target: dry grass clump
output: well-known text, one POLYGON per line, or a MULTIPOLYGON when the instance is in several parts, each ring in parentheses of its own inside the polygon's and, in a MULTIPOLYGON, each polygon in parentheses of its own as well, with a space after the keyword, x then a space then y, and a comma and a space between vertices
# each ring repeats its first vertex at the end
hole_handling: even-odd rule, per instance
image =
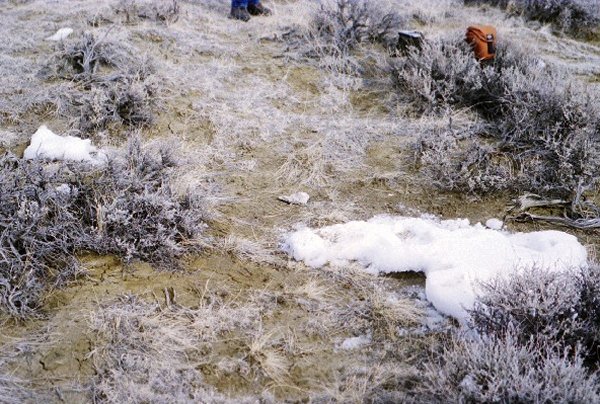
POLYGON ((487 4, 508 10, 511 14, 520 15, 529 20, 534 20, 545 24, 550 23, 557 29, 579 38, 588 38, 599 34, 598 27, 600 23, 600 4, 594 0, 465 0, 464 4, 487 4))
POLYGON ((407 402, 405 393, 408 387, 407 381, 411 379, 413 375, 410 369, 397 363, 392 364, 375 364, 371 366, 355 367, 344 372, 332 382, 325 384, 317 391, 311 393, 310 401, 317 404, 332 403, 392 403, 407 402))
POLYGON ((0 157, 2 172, 0 176, 0 308, 14 316, 25 317, 34 314, 42 293, 50 287, 72 278, 81 272, 73 255, 83 250, 117 255, 127 262, 138 258, 171 269, 177 267, 177 258, 186 252, 200 249, 199 238, 204 226, 197 196, 190 194, 180 198, 172 192, 167 168, 173 163, 169 155, 155 156, 141 149, 139 142, 133 140, 125 157, 112 159, 103 166, 63 163, 47 164, 37 160, 30 161, 20 160, 9 154, 0 157))
POLYGON ((377 286, 367 287, 362 291, 362 300, 351 305, 341 312, 337 319, 342 327, 352 330, 356 333, 372 335, 377 341, 391 341, 396 340, 403 330, 416 327, 422 323, 423 313, 412 300, 390 296, 388 292, 377 286))
POLYGON ((415 49, 406 56, 390 61, 389 75, 398 101, 410 106, 410 110, 419 114, 440 114, 457 109, 468 109, 478 114, 487 123, 480 131, 471 133, 453 129, 450 124, 448 130, 426 135, 424 139, 425 162, 445 165, 450 169, 440 177, 430 177, 445 189, 483 193, 501 189, 510 189, 566 197, 581 187, 593 187, 598 182, 593 174, 600 166, 599 155, 593 152, 598 142, 596 134, 600 123, 600 112, 593 102, 594 92, 585 88, 577 81, 566 77, 565 73, 534 58, 515 46, 505 45, 500 48, 494 63, 482 67, 474 59, 471 52, 459 37, 428 42, 422 52, 415 49))
POLYGON ((90 326, 96 345, 91 355, 97 374, 94 378, 91 391, 94 402, 151 402, 155 403, 220 402, 248 402, 242 398, 231 400, 219 394, 206 384, 200 369, 208 360, 211 350, 211 343, 232 329, 244 329, 254 323, 257 312, 247 308, 241 312, 215 301, 195 309, 188 309, 174 305, 162 308, 157 304, 146 303, 133 296, 124 296, 120 300, 91 313, 90 326))
POLYGON ((520 344, 511 332, 504 337, 483 337, 470 341, 458 337, 451 340, 438 357, 426 366, 419 384, 411 393, 415 402, 429 403, 438 402, 496 402, 500 403, 519 402, 523 403, 596 402, 600 399, 600 385, 596 373, 589 373, 584 366, 581 358, 553 352, 545 346, 534 343, 520 344))
POLYGON ((0 392, 1 402, 4 404, 20 404, 26 402, 49 402, 51 395, 39 392, 32 388, 29 382, 21 380, 13 375, 8 374, 0 375, 0 392))

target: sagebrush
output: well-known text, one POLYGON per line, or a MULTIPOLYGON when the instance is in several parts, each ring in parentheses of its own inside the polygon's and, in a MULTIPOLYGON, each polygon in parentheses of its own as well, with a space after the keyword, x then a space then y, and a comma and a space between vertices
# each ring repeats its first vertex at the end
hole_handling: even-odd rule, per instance
POLYGON ((46 163, 38 160, 26 161, 9 154, 0 157, 2 172, 0 176, 0 307, 12 315, 22 317, 34 314, 39 304, 42 293, 50 287, 75 277, 81 270, 74 256, 77 252, 86 251, 117 255, 127 262, 138 259, 154 263, 162 268, 173 269, 177 267, 177 258, 186 252, 200 249, 199 238, 204 226, 198 195, 190 194, 181 197, 172 192, 168 170, 174 161, 168 154, 154 155, 143 150, 137 140, 130 143, 126 157, 112 159, 102 166, 93 166, 82 163, 46 163))
POLYGON ((464 0, 465 4, 486 4, 507 9, 510 13, 524 16, 526 19, 538 21, 545 24, 550 23, 557 29, 577 37, 588 38, 598 35, 599 31, 600 17, 600 3, 594 0, 464 0))
POLYGON ((595 370, 600 362, 600 268, 594 267, 580 270, 576 275, 568 273, 551 273, 540 270, 530 270, 509 279, 499 280, 484 285, 482 295, 470 313, 474 328, 487 335, 503 337, 512 329, 515 334, 515 341, 523 345, 533 342, 549 347, 555 352, 572 355, 578 353, 584 360, 585 365, 595 370))
POLYGON ((504 42, 493 63, 482 66, 474 58, 470 49, 459 36, 425 43, 422 50, 414 49, 405 57, 390 60, 388 71, 391 86, 397 102, 407 107, 409 113, 442 115, 457 109, 475 112, 485 124, 465 132, 448 125, 448 130, 426 133, 422 138, 423 162, 432 169, 426 168, 424 172, 436 174, 440 165, 449 168, 438 175, 427 175, 444 189, 479 193, 483 193, 505 189, 568 197, 581 185, 591 188, 598 183, 594 174, 600 167, 600 157, 594 151, 598 146, 598 129, 600 125, 600 110, 594 101, 595 90, 585 88, 580 82, 568 78, 565 72, 546 64, 518 47, 504 42))

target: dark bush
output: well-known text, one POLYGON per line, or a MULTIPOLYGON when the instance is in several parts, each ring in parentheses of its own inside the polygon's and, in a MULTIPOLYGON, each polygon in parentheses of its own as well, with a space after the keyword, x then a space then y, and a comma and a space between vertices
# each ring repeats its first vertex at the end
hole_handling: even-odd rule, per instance
POLYGON ((487 4, 509 10, 513 14, 523 15, 526 19, 538 21, 542 23, 550 23, 557 29, 574 36, 583 38, 597 35, 600 22, 600 4, 595 0, 485 0, 465 0, 465 4, 487 4))
MULTIPOLYGON (((471 51, 460 37, 447 40, 429 41, 422 52, 415 49, 406 56, 392 60, 388 71, 397 101, 408 106, 409 110, 416 114, 443 113, 455 109, 468 109, 476 112, 489 124, 485 132, 478 134, 456 133, 452 131, 428 134, 425 139, 426 143, 447 145, 442 154, 429 150, 428 158, 433 161, 449 158, 448 166, 455 166, 460 170, 474 175, 468 188, 464 187, 466 181, 442 180, 447 189, 483 193, 501 189, 508 189, 567 197, 580 185, 591 187, 596 185, 597 180, 594 174, 600 167, 599 155, 592 151, 599 146, 600 110, 592 100, 594 95, 577 82, 568 79, 564 73, 540 61, 509 44, 500 47, 495 62, 483 67, 475 61, 471 51), (457 165, 452 159, 470 153, 475 146, 475 155, 457 165), (511 176, 503 179, 497 178, 497 174, 507 172, 506 167, 511 167, 511 176), (477 164, 464 168, 468 159, 477 164), (470 139, 467 149, 461 139, 470 139)), ((447 173, 451 177, 458 176, 455 170, 447 173)))
POLYGON ((333 4, 323 5, 318 13, 314 15, 309 28, 309 34, 311 41, 320 45, 321 51, 335 55, 342 55, 354 50, 360 43, 377 43, 389 48, 395 46, 398 36, 398 32, 405 23, 405 19, 400 15, 394 12, 386 10, 378 3, 359 0, 336 0, 333 4))
POLYGON ((177 260, 182 254, 199 249, 199 236, 204 226, 197 197, 190 195, 179 197, 172 192, 167 168, 173 163, 169 155, 155 156, 143 151, 137 141, 132 141, 125 158, 116 158, 101 166, 91 166, 80 163, 57 163, 47 164, 40 161, 24 161, 7 154, 0 157, 0 303, 1 309, 16 317, 25 317, 34 314, 44 291, 76 276, 80 270, 74 257, 77 252, 89 251, 120 256, 126 263, 136 259, 147 261, 166 269, 177 269, 177 260))

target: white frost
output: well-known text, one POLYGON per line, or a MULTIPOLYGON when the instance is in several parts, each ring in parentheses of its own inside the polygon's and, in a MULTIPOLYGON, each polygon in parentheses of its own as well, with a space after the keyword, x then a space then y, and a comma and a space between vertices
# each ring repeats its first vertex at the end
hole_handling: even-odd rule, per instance
POLYGON ((31 144, 24 150, 24 159, 31 159, 40 158, 56 160, 85 161, 95 163, 100 163, 106 160, 106 155, 91 144, 90 139, 82 139, 71 136, 59 136, 54 133, 44 125, 41 125, 31 139, 31 144))
POLYGON ((574 236, 558 231, 548 231, 528 233, 509 233, 486 228, 480 224, 471 225, 467 219, 448 220, 442 221, 429 217, 417 218, 379 216, 367 221, 354 221, 313 230, 305 228, 289 234, 284 241, 283 249, 295 259, 315 268, 327 265, 344 266, 355 260, 369 273, 384 273, 414 271, 426 273, 426 298, 440 311, 461 320, 466 320, 466 309, 472 308, 478 292, 478 285, 495 277, 508 276, 525 269, 535 267, 558 271, 579 268, 587 264, 587 252, 574 236))
POLYGON ((340 346, 341 349, 348 350, 356 349, 362 347, 371 343, 371 338, 367 335, 362 335, 364 336, 360 336, 348 338, 344 340, 340 346))
POLYGON ((68 28, 63 28, 59 29, 56 33, 49 37, 45 38, 45 40, 50 41, 61 41, 65 39, 71 34, 72 34, 74 29, 66 27, 68 28))

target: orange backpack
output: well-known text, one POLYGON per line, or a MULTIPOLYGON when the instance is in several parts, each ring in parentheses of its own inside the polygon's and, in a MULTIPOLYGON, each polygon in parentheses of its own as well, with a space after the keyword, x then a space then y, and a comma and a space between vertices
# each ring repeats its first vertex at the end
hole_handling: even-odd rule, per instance
POLYGON ((492 26, 486 26, 477 25, 468 27, 466 35, 466 40, 472 47, 476 57, 480 61, 493 60, 496 52, 496 48, 497 30, 492 26))

